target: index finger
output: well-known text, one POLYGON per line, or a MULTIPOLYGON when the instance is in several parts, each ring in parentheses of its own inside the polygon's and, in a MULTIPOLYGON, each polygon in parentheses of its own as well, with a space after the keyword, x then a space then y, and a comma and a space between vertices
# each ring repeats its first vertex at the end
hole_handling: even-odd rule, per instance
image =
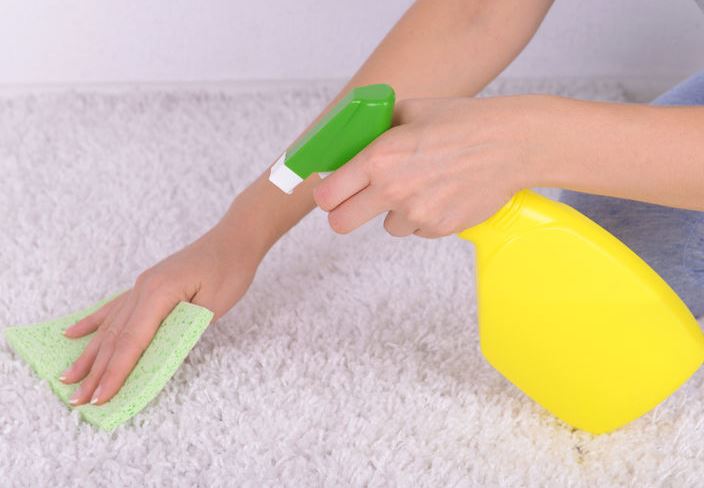
POLYGON ((138 297, 133 309, 126 323, 120 324, 122 328, 114 345, 114 350, 99 381, 100 390, 96 389, 93 399, 98 405, 107 402, 120 390, 156 334, 163 320, 171 311, 177 303, 172 299, 164 295, 153 294, 149 295, 143 292, 138 297))
POLYGON ((314 188, 313 195, 315 202, 322 210, 330 212, 348 199, 366 188, 371 182, 370 163, 373 157, 373 148, 379 139, 379 137, 359 152, 345 164, 328 176, 314 188))

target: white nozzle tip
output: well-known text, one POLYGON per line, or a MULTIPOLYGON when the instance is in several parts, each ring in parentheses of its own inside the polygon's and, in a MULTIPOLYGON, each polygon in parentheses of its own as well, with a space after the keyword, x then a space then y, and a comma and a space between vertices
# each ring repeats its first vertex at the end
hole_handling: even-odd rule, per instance
POLYGON ((291 194, 296 186, 304 180, 284 164, 286 155, 285 151, 272 167, 270 173, 269 180, 273 183, 280 189, 286 193, 291 194))

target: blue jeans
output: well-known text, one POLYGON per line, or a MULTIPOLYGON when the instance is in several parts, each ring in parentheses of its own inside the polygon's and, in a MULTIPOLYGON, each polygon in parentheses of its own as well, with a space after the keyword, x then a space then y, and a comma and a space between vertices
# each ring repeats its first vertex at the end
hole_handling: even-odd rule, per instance
MULTIPOLYGON (((559 200, 575 208, 599 224, 621 240, 653 268, 678 294, 696 317, 704 316, 704 212, 680 209, 637 201, 590 194, 562 189, 559 200)), ((701 71, 671 89, 657 98, 651 103, 662 105, 704 105, 704 71, 701 71)), ((704 165, 704 154, 700 161, 704 165)))

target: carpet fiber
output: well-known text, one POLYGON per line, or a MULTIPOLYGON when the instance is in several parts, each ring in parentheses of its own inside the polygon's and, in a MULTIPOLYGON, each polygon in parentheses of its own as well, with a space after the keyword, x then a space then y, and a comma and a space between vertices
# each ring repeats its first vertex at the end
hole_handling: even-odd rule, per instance
MULTIPOLYGON (((111 434, 97 430, 60 402, 4 342, 0 341, 0 473, 3 486, 558 486, 693 486, 704 477, 704 378, 701 369, 675 394, 649 414, 614 433, 596 437, 570 428, 533 403, 489 366, 480 355, 475 319, 472 245, 453 236, 442 239, 394 238, 383 231, 383 214, 349 235, 338 235, 328 227, 325 213, 316 208, 270 250, 246 296, 225 316, 209 327, 165 389, 137 416, 111 434)), ((234 196, 275 159, 335 93, 335 83, 316 83, 243 89, 76 91, 0 96, 0 284, 0 327, 44 321, 77 310, 132 284, 138 273, 197 238, 218 220, 234 196)), ((616 83, 494 83, 485 94, 541 91, 585 98, 624 100, 627 93, 616 83)))

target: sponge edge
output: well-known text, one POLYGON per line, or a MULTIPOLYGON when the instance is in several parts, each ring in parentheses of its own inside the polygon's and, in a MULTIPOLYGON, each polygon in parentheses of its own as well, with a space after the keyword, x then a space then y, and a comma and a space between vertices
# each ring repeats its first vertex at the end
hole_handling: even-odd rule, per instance
POLYGON ((103 430, 112 431, 142 410, 163 388, 176 371, 212 320, 213 312, 203 307, 183 301, 179 302, 163 321, 157 332, 117 394, 108 402, 101 405, 84 404, 77 407, 70 406, 68 401, 80 382, 69 385, 64 384, 58 379, 59 375, 79 357, 96 332, 80 338, 68 338, 63 335, 64 330, 82 318, 90 314, 119 294, 119 292, 84 309, 53 320, 32 325, 6 327, 5 332, 6 342, 19 356, 26 361, 40 378, 47 380, 53 392, 68 406, 79 411, 84 420, 103 430))

